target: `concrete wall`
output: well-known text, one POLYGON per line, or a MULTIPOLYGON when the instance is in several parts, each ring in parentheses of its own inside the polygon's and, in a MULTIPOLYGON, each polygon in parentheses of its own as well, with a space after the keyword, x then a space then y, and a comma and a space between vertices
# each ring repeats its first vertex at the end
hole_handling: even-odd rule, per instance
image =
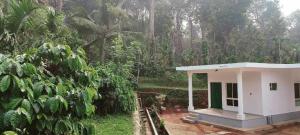
MULTIPOLYGON (((255 128, 261 126, 263 126, 267 124, 266 119, 265 117, 262 117, 254 119, 241 120, 235 119, 224 117, 223 117, 212 115, 202 113, 198 113, 198 117, 196 118, 200 121, 198 122, 211 123, 209 124, 223 125, 232 127, 241 128, 255 128)), ((196 111, 195 113, 197 113, 196 111)))
MULTIPOLYGON (((261 76, 260 72, 245 72, 244 71, 243 76, 244 100, 244 112, 247 113, 253 114, 262 115, 262 111, 261 98, 262 94, 261 93, 261 86, 260 84, 261 80, 261 76)), ((217 72, 209 72, 208 75, 208 83, 213 82, 221 82, 222 84, 222 106, 224 110, 234 111, 238 111, 238 107, 231 106, 227 106, 226 101, 226 84, 229 83, 237 83, 237 77, 235 72, 233 71, 219 71, 217 72)), ((210 86, 209 89, 210 91, 210 86)))
POLYGON ((261 74, 260 72, 252 71, 245 71, 247 72, 243 72, 243 83, 244 107, 244 112, 247 113, 261 115, 263 115, 262 106, 262 98, 261 79, 261 74))
POLYGON ((272 115, 287 113, 295 111, 294 94, 293 82, 292 75, 290 70, 280 69, 269 69, 267 70, 263 70, 262 73, 262 90, 263 98, 262 96, 263 104, 263 113, 265 116, 272 115), (271 83, 277 83, 277 90, 275 91, 271 91, 269 85, 271 83))

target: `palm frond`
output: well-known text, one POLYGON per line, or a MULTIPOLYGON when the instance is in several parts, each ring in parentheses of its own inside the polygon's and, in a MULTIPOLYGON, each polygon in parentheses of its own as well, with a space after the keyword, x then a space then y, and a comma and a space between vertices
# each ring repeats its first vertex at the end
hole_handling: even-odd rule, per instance
POLYGON ((67 23, 73 27, 75 27, 80 31, 82 32, 87 31, 92 34, 93 33, 99 33, 97 34, 103 33, 104 29, 105 28, 103 28, 91 20, 83 17, 79 17, 73 16, 75 17, 71 17, 67 19, 68 22, 67 23))
POLYGON ((4 16, 1 15, 0 18, 0 35, 4 32, 5 28, 5 20, 4 16))
POLYGON ((48 28, 51 32, 56 32, 58 28, 59 24, 58 19, 60 17, 60 13, 59 13, 52 8, 49 8, 47 14, 47 20, 46 24, 48 28))
POLYGON ((11 0, 10 5, 10 16, 8 16, 9 23, 8 24, 8 28, 7 28, 10 32, 14 33, 18 33, 20 30, 24 25, 26 23, 30 22, 30 17, 33 11, 34 11, 39 8, 34 4, 35 3, 31 0, 23 0, 19 1, 15 0, 11 0))

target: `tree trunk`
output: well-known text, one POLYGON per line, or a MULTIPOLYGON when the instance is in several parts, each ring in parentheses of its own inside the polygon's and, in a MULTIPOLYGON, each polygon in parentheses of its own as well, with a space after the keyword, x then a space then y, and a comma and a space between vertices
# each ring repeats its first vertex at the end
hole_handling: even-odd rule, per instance
POLYGON ((201 53, 197 47, 193 45, 194 33, 193 25, 193 21, 191 16, 189 16, 188 19, 189 24, 190 28, 190 46, 193 50, 197 52, 198 55, 197 54, 196 59, 193 59, 192 62, 193 65, 198 65, 198 61, 200 57, 198 56, 201 55, 201 53))
POLYGON ((155 9, 155 0, 149 0, 149 34, 148 32, 149 40, 149 45, 150 55, 154 60, 155 56, 154 58, 155 48, 155 42, 154 27, 155 29, 154 25, 154 21, 155 9))
POLYGON ((100 56, 101 63, 103 63, 105 62, 105 49, 106 43, 106 39, 104 36, 102 43, 101 47, 100 45, 101 57, 100 56))
POLYGON ((188 22, 189 20, 190 32, 190 45, 192 49, 193 47, 193 23, 192 18, 190 15, 188 22))
POLYGON ((179 63, 181 63, 181 59, 180 55, 181 56, 183 50, 182 41, 182 37, 183 39, 182 34, 181 27, 182 25, 181 14, 179 10, 176 15, 176 23, 175 42, 176 42, 175 45, 175 55, 180 57, 177 59, 178 64, 179 63))
POLYGON ((57 10, 60 11, 62 10, 63 6, 63 0, 48 0, 48 2, 46 3, 48 3, 57 10))

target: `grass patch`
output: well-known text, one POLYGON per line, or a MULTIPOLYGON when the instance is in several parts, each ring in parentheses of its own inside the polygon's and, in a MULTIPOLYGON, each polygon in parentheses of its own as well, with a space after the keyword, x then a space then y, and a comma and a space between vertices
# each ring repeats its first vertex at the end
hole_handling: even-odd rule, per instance
POLYGON ((87 119, 83 120, 83 123, 92 124, 94 124, 96 127, 96 135, 132 135, 133 133, 133 126, 134 128, 132 117, 131 115, 123 114, 118 114, 114 115, 100 116, 95 115, 94 117, 87 119))
MULTIPOLYGON (((188 87, 186 86, 164 86, 152 83, 140 83, 139 85, 139 89, 164 89, 179 90, 188 90, 188 87)), ((195 87, 193 87, 193 90, 207 90, 207 88, 195 87)))
MULTIPOLYGON (((187 89, 188 85, 188 81, 187 79, 183 80, 172 80, 165 78, 154 78, 140 77, 139 82, 139 88, 172 88, 183 89, 187 89)), ((207 89, 207 80, 205 79, 199 79, 195 77, 193 79, 193 88, 198 89, 207 89)))

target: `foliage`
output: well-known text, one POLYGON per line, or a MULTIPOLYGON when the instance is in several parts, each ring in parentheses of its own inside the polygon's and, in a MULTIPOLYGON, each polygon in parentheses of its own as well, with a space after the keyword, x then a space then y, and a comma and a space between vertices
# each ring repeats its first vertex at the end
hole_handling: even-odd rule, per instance
POLYGON ((137 41, 133 41, 128 44, 130 45, 125 44, 121 35, 119 35, 113 39, 110 45, 110 47, 111 48, 107 49, 108 53, 108 59, 112 62, 118 65, 123 65, 123 69, 121 70, 116 70, 118 75, 119 74, 127 78, 133 78, 132 72, 133 72, 135 64, 138 62, 138 55, 141 55, 141 43, 140 43, 137 41))
POLYGON ((78 0, 71 1, 65 1, 65 11, 68 16, 66 19, 67 24, 73 28, 78 31, 82 38, 87 43, 83 46, 90 55, 98 56, 100 57, 90 57, 90 60, 92 60, 96 63, 98 61, 104 62, 106 57, 105 49, 110 46, 108 46, 111 39, 112 39, 123 31, 120 28, 121 22, 125 22, 127 19, 127 15, 121 6, 125 3, 123 1, 101 0, 84 0, 86 1, 78 0))
POLYGON ((96 115, 91 118, 90 118, 83 120, 82 119, 82 123, 87 124, 94 124, 96 128, 96 135, 131 135, 133 134, 134 126, 132 118, 132 116, 127 114, 113 114, 115 115, 100 116, 96 115))
POLYGON ((170 134, 168 133, 163 120, 160 118, 157 112, 155 107, 151 107, 151 109, 149 109, 149 111, 150 117, 151 117, 155 127, 158 133, 158 134, 162 135, 166 135, 170 134))
POLYGON ((97 71, 99 76, 101 76, 99 92, 102 96, 101 100, 96 101, 96 105, 99 107, 98 112, 101 114, 123 112, 127 113, 132 112, 135 108, 135 97, 133 91, 135 87, 136 80, 134 75, 132 74, 136 63, 136 57, 140 52, 140 47, 138 42, 132 42, 127 47, 122 40, 121 36, 117 36, 112 42, 108 51, 110 62, 103 64, 97 66, 97 71))
POLYGON ((134 87, 132 83, 128 80, 127 76, 125 76, 124 72, 126 72, 126 66, 121 66, 113 63, 109 63, 106 65, 98 66, 98 75, 102 77, 100 81, 101 85, 100 84, 99 92, 102 96, 102 98, 101 99, 96 101, 95 103, 98 108, 100 109, 97 109, 98 113, 103 114, 122 112, 129 113, 135 110, 135 97, 133 91, 134 87), (117 74, 120 73, 122 74, 117 74))
POLYGON ((17 47, 15 45, 19 42, 18 34, 19 36, 22 29, 22 28, 27 27, 30 25, 30 21, 32 16, 32 14, 36 9, 37 11, 37 7, 31 0, 27 0, 19 1, 17 0, 13 0, 9 2, 9 10, 8 15, 3 15, 3 13, 0 17, 0 24, 1 22, 0 28, 1 39, 0 37, 1 44, 1 51, 5 50, 6 51, 13 50, 17 47))
POLYGON ((182 56, 183 61, 184 65, 192 65, 193 63, 192 64, 194 57, 195 59, 195 55, 196 55, 194 51, 191 49, 187 49, 183 51, 182 56))
MULTIPOLYGON (((152 88, 141 88, 140 87, 139 92, 143 92, 145 93, 140 93, 140 96, 143 101, 143 106, 148 106, 148 107, 153 104, 157 104, 158 100, 154 97, 157 96, 160 94, 165 95, 164 106, 169 107, 173 107, 176 105, 178 105, 186 107, 188 106, 188 91, 186 90, 184 90, 172 88, 167 89, 167 88, 162 89, 152 88)), ((199 108, 203 108, 207 107, 207 90, 194 90, 193 92, 194 98, 193 96, 194 104, 195 106, 199 108)))
POLYGON ((64 14, 54 10, 53 8, 40 5, 33 0, 13 0, 6 2, 5 6, 7 9, 7 11, 0 15, 0 52, 3 53, 15 53, 15 54, 24 52, 29 50, 25 48, 38 47, 43 43, 46 42, 51 42, 65 44, 69 44, 75 48, 82 44, 76 33, 67 27, 64 23, 64 14))
POLYGON ((74 53, 68 45, 54 45, 50 43, 45 43, 37 49, 32 49, 32 51, 24 54, 14 56, 4 55, 0 55, 0 73, 1 77, 0 86, 0 99, 1 103, 0 110, 2 115, 0 117, 0 131, 2 132, 8 130, 16 132, 19 134, 94 134, 94 127, 90 126, 84 125, 77 120, 87 116, 91 116, 95 110, 95 106, 92 104, 95 99, 99 98, 96 90, 98 87, 98 78, 96 70, 91 67, 89 67, 85 61, 85 53, 79 48, 74 53))
MULTIPOLYGON (((79 122, 80 119, 91 116, 96 109, 105 112, 124 112, 129 113, 135 109, 135 103, 133 91, 135 87, 135 77, 132 73, 139 64, 137 56, 141 55, 140 47, 141 43, 135 40, 130 34, 123 32, 119 29, 121 20, 126 20, 128 16, 124 13, 122 8, 123 2, 88 0, 90 1, 66 1, 64 12, 61 12, 59 7, 53 8, 46 4, 51 1, 20 0, 14 0, 10 1, 0 2, 1 9, 0 30, 0 52, 9 55, 1 55, 0 64, 0 97, 1 104, 0 111, 2 115, 0 117, 0 131, 6 134, 53 134, 93 134, 94 131, 93 126, 86 125, 79 122), (90 57, 86 57, 83 49, 78 46, 82 46, 88 51, 89 46, 95 44, 103 43, 101 57, 104 55, 106 59, 102 61, 102 65, 96 70, 88 65, 86 61, 90 57), (108 104, 112 96, 114 99, 113 104, 108 104), (95 7, 94 8, 84 7, 86 5, 95 7), (103 99, 101 96, 97 93, 103 93, 103 99), (95 99, 97 107, 93 105, 95 99), (59 44, 68 44, 72 47, 59 44), (87 31, 85 30, 93 30, 93 32, 87 31), (81 2, 86 4, 79 4, 81 2)), ((89 56, 93 53, 88 52, 89 56)))
MULTIPOLYGON (((135 54, 130 50, 124 49, 121 51, 122 55, 115 55, 113 50, 114 44, 122 42, 123 48, 127 48, 134 43, 138 43, 140 48, 136 48, 133 73, 137 76, 159 77, 163 75, 168 78, 169 73, 165 73, 172 67, 184 65, 196 65, 213 64, 235 62, 261 62, 284 63, 294 63, 299 62, 300 58, 299 51, 299 16, 297 11, 286 18, 281 13, 278 0, 228 0, 225 2, 222 0, 161 0, 156 0, 154 5, 150 5, 153 0, 72 0, 64 1, 63 9, 53 15, 53 14, 46 15, 48 19, 39 19, 42 20, 60 20, 58 24, 53 21, 46 21, 48 25, 37 25, 40 21, 35 20, 32 26, 43 26, 40 33, 47 31, 53 34, 46 34, 47 39, 62 42, 66 42, 77 41, 82 43, 84 48, 88 53, 88 57, 91 62, 104 64, 111 61, 115 62, 117 57, 118 61, 125 60, 128 58, 126 54, 135 54), (61 27, 56 28, 51 26, 64 26, 65 23, 70 27, 67 31, 61 27), (64 32, 63 36, 57 36, 64 32), (75 34, 69 30, 76 31, 75 34), (154 9, 154 16, 151 15, 154 9), (55 16, 57 19, 50 19, 55 16), (62 37, 62 39, 56 39, 62 37)), ((8 33, 5 39, 14 39, 14 34, 8 33)), ((47 18, 40 14, 38 17, 47 18)), ((37 8, 42 8, 38 4, 37 8)), ((27 32, 25 28, 21 30, 27 32)), ((36 33, 34 37, 38 37, 36 33)))

